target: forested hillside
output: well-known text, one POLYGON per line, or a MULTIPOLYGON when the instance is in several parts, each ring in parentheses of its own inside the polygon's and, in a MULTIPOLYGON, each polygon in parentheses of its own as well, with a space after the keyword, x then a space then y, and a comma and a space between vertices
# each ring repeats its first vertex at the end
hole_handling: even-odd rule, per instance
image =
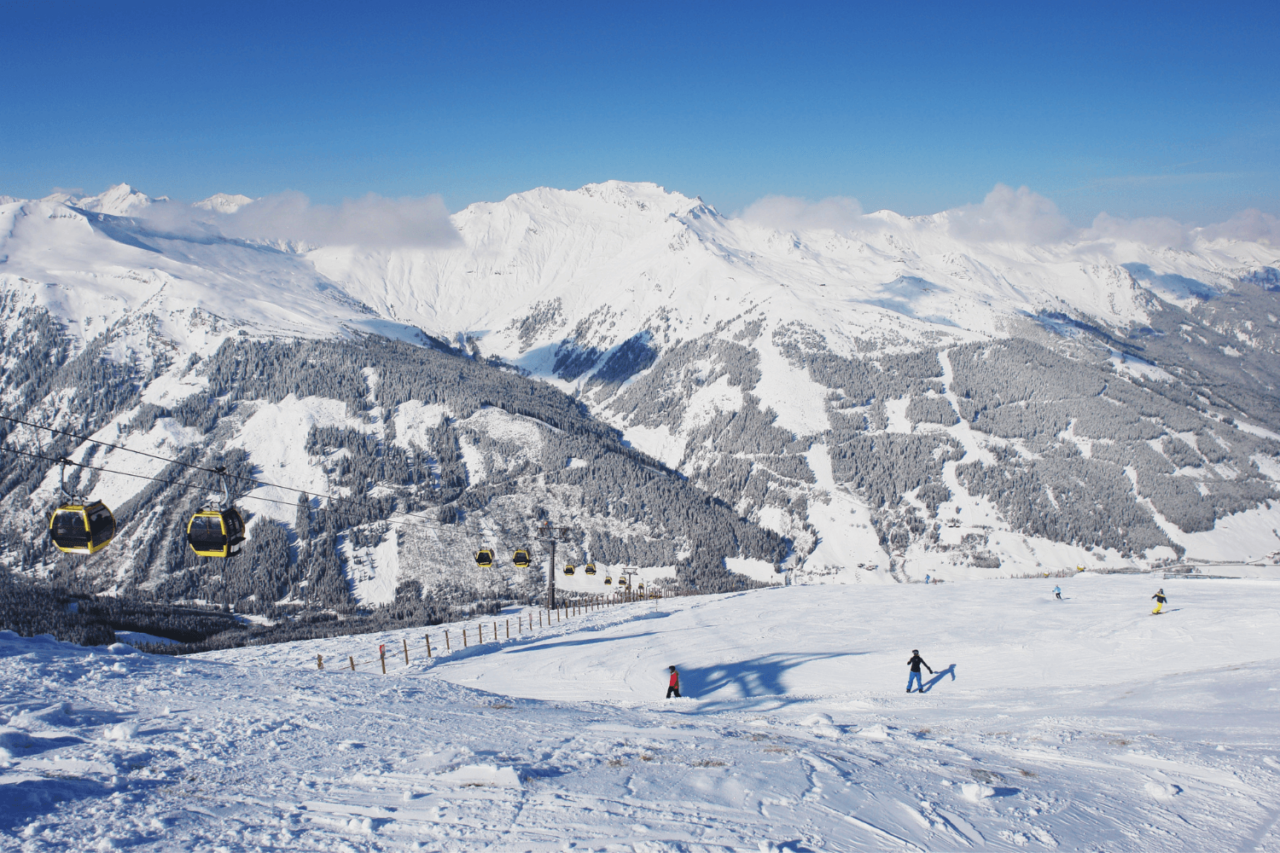
POLYGON ((542 551, 533 549, 537 565, 520 571, 509 562, 512 549, 533 546, 533 529, 544 522, 573 528, 559 549, 560 561, 654 568, 672 584, 707 590, 734 589, 746 580, 726 570, 726 557, 779 565, 789 556, 789 541, 756 525, 625 443, 615 429, 594 420, 581 404, 553 387, 440 345, 426 347, 370 336, 347 340, 266 340, 232 336, 208 356, 173 364, 158 356, 149 372, 109 358, 110 334, 75 354, 47 313, 21 310, 5 349, 6 419, 0 425, 5 446, 29 455, 7 453, 0 485, 4 554, 9 570, 81 590, 161 603, 200 602, 275 619, 329 613, 350 616, 396 606, 425 621, 437 621, 454 608, 541 595, 542 551), (48 461, 67 456, 88 467, 68 467, 67 489, 109 500, 120 528, 110 549, 88 557, 60 555, 45 536, 45 515, 56 502, 57 466, 48 461), (224 465, 251 532, 242 555, 223 561, 196 557, 185 544, 185 526, 192 513, 217 500, 221 479, 207 470, 224 465), (314 475, 300 484, 264 465, 246 428, 256 418, 293 407, 306 412, 284 452, 314 475), (200 389, 166 406, 145 401, 155 381, 200 389), (479 546, 498 548, 500 566, 481 572, 471 558, 479 546), (96 437, 102 444, 78 441, 66 434, 96 437), (56 426, 58 434, 18 423, 56 426))

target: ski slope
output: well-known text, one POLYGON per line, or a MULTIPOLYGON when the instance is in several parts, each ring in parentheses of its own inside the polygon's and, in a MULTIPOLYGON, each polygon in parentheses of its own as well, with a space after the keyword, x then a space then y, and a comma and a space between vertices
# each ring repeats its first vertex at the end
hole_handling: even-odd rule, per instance
POLYGON ((183 659, 143 656, 124 646, 93 650, 0 633, 0 849, 43 850, 761 850, 1280 850, 1280 620, 1271 579, 1187 580, 1085 574, 1073 578, 879 586, 807 586, 604 608, 498 644, 474 645, 476 621, 409 632, 249 648, 183 659), (905 695, 906 658, 917 647, 937 673, 924 694, 905 695), (349 654, 369 662, 379 642, 388 644, 390 671, 335 669, 349 654), (688 699, 663 701, 667 664, 679 665, 688 699), (1162 584, 1171 601, 1165 615, 1151 617, 1149 596, 1162 584), (439 655, 443 629, 451 630, 454 652, 439 655), (422 631, 430 631, 437 657, 426 659, 422 631), (402 636, 413 641, 410 666, 400 656, 402 636), (1054 583, 1063 585, 1066 601, 1052 600, 1054 583), (315 671, 315 654, 325 654, 327 671, 315 671), (457 649, 465 625, 473 645, 457 649))

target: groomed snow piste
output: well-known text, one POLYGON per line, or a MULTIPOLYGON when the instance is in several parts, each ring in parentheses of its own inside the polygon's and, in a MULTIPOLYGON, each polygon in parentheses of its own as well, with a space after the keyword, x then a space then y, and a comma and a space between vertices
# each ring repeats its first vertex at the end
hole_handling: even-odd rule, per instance
POLYGON ((253 648, 183 659, 139 655, 126 646, 90 649, 0 633, 0 849, 43 850, 814 850, 1280 850, 1280 618, 1273 581, 1082 575, 1073 578, 869 587, 797 587, 606 608, 531 633, 515 629, 531 611, 511 611, 513 640, 476 642, 476 621, 409 632, 253 648), (917 647, 936 672, 923 694, 905 694, 906 659, 917 647), (679 665, 688 699, 663 701, 667 664, 679 665), (1171 598, 1165 614, 1152 617, 1149 596, 1162 584, 1171 598), (368 665, 380 642, 388 647, 389 674, 368 665), (365 664, 355 674, 340 668, 350 654, 365 664), (426 659, 423 633, 431 633, 436 658, 426 659), (455 651, 440 655, 445 627, 455 651), (469 628, 469 647, 459 651, 461 628, 469 628), (410 665, 404 665, 402 638, 410 640, 410 665))

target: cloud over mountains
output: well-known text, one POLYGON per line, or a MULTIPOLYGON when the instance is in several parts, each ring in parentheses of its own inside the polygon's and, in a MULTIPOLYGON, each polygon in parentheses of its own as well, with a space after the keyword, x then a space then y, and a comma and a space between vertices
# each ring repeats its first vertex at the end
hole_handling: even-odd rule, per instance
POLYGON ((276 240, 322 245, 353 245, 371 249, 386 249, 449 246, 461 239, 449 218, 449 212, 440 196, 388 198, 371 193, 357 199, 347 199, 336 205, 315 204, 301 192, 285 191, 244 203, 228 205, 203 202, 187 205, 152 203, 136 215, 153 227, 179 234, 215 235, 248 240, 276 240))
MULTIPOLYGON (((1280 246, 1280 218, 1255 209, 1243 210, 1224 222, 1199 227, 1167 217, 1121 218, 1102 211, 1086 229, 1077 227, 1061 214, 1053 201, 1023 185, 1017 189, 998 183, 979 204, 965 205, 936 214, 955 238, 986 243, 1002 242, 1043 245, 1082 241, 1121 240, 1162 247, 1187 248, 1199 237, 1210 240, 1223 239, 1245 240, 1280 246)), ((754 202, 735 216, 750 224, 794 232, 829 230, 845 233, 878 229, 880 221, 866 215, 857 198, 834 196, 814 202, 798 197, 769 195, 754 202)))

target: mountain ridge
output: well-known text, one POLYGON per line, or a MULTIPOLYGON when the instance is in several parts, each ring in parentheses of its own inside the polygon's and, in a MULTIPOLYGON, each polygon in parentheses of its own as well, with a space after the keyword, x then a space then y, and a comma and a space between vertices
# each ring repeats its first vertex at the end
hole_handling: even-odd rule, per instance
MULTIPOLYGON (((795 544, 778 566, 800 579, 861 582, 1033 572, 1065 565, 1152 565, 1181 559, 1258 559, 1276 550, 1277 414, 1277 265, 1272 247, 1197 233, 1189 249, 1106 238, 1030 242, 1015 235, 1058 233, 1056 220, 996 228, 1020 211, 959 209, 921 218, 876 211, 834 228, 787 229, 723 214, 701 201, 645 183, 605 182, 570 191, 542 188, 466 208, 449 218, 460 239, 442 247, 377 249, 218 238, 152 224, 140 203, 126 184, 95 198, 0 204, 0 287, 6 295, 5 329, 16 329, 24 311, 47 311, 79 350, 101 339, 101 358, 142 368, 139 404, 171 409, 201 388, 200 365, 238 338, 334 339, 356 347, 367 334, 438 348, 552 384, 646 453, 746 518, 795 544), (1100 511, 1065 512, 1062 506, 1092 500, 1100 511)), ((388 425, 406 414, 403 401, 373 416, 388 425)), ((283 397, 251 405, 277 412, 283 397)), ((56 419, 58 406, 46 399, 42 412, 56 419)))

